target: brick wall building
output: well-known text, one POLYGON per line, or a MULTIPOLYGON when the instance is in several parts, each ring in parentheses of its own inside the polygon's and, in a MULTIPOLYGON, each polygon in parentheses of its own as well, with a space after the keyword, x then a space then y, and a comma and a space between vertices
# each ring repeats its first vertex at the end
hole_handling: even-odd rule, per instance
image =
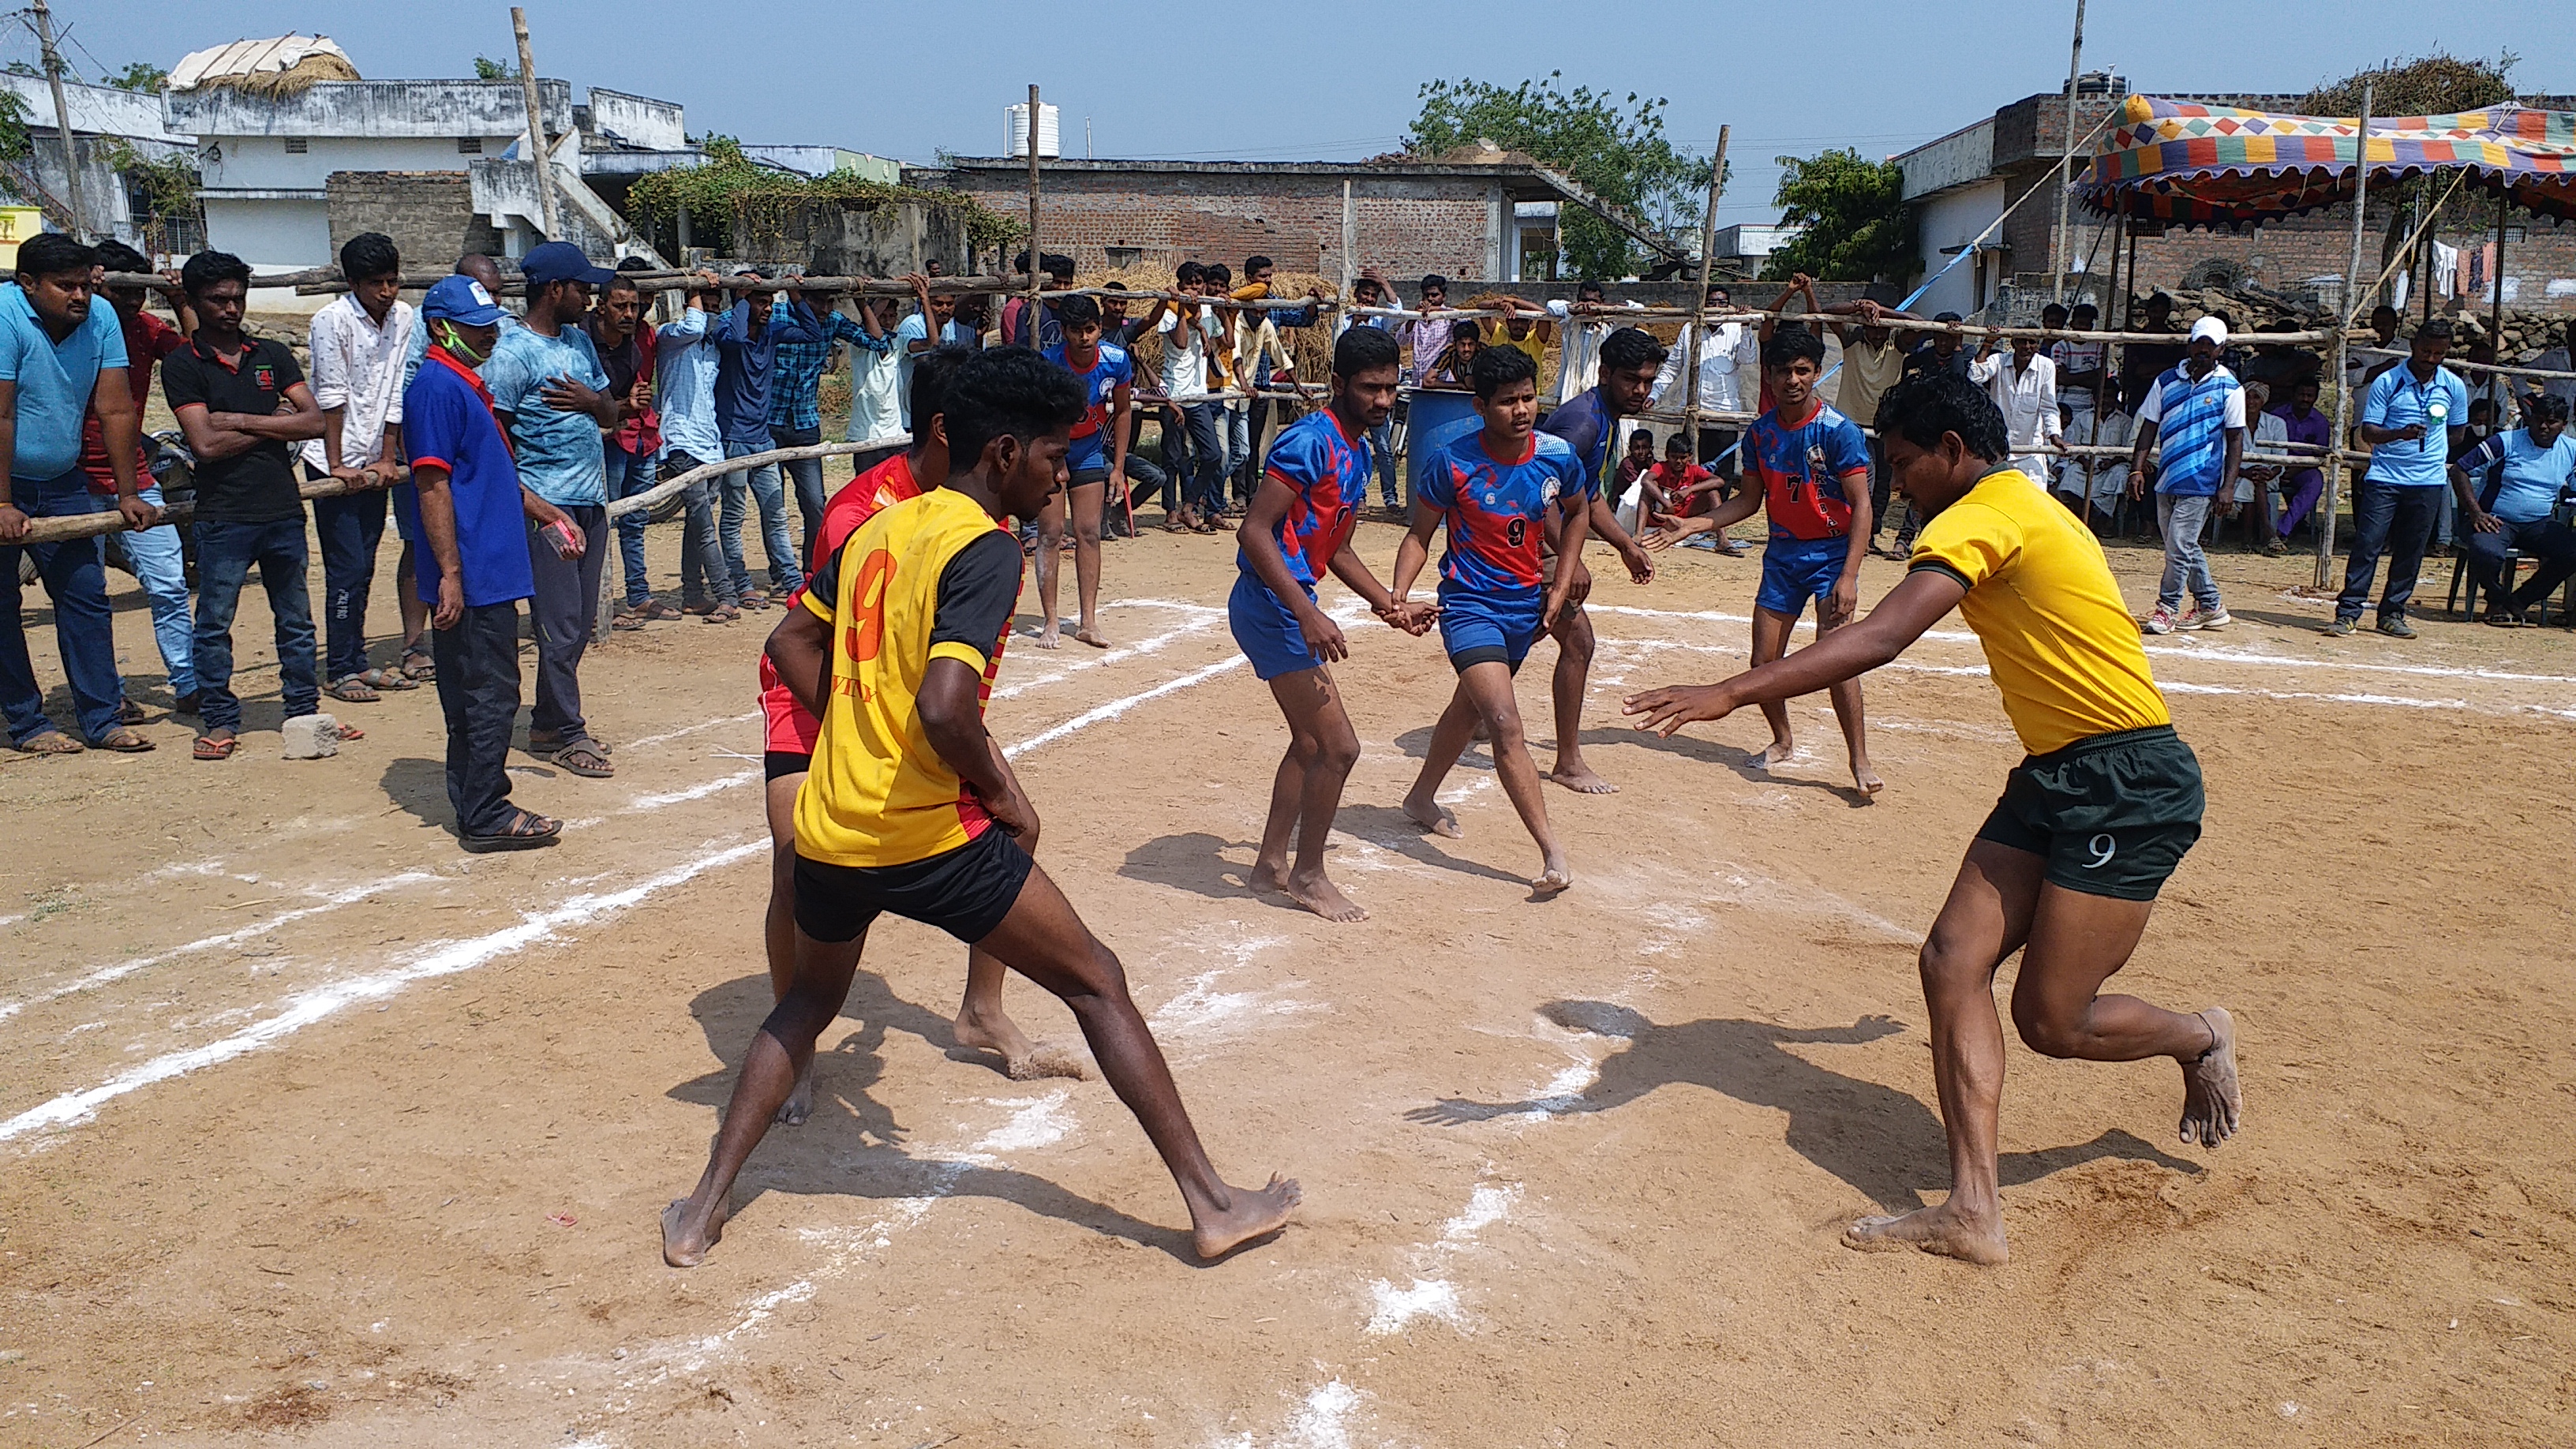
POLYGON ((373 230, 393 238, 408 270, 441 271, 467 252, 502 255, 504 240, 488 219, 473 212, 468 173, 461 171, 342 171, 329 174, 325 188, 332 254, 354 236, 373 230))

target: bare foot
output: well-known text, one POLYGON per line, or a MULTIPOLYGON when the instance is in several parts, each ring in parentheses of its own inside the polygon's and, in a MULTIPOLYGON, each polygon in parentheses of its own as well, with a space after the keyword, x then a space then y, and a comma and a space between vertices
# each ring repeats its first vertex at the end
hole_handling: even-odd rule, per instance
POLYGON ((1203 1218, 1193 1215, 1193 1245, 1202 1260, 1213 1260, 1245 1242, 1281 1228, 1303 1197, 1299 1183, 1274 1174, 1266 1187, 1258 1192, 1231 1187, 1232 1206, 1203 1218))
POLYGON ((951 1027, 959 1045, 972 1049, 995 1052, 1003 1058, 1003 1070, 1011 1079, 1024 1081, 1047 1077, 1068 1077, 1079 1080, 1088 1076, 1080 1057, 1060 1046, 1032 1043, 1010 1017, 998 1010, 988 1013, 971 1010, 961 1012, 951 1027))
POLYGON ((700 1265, 709 1251, 719 1240, 729 1214, 721 1201, 701 1218, 694 1210, 689 1199, 671 1202, 661 1216, 664 1258, 669 1267, 688 1268, 700 1265))
POLYGON ((1106 649, 1110 647, 1110 643, 1096 627, 1087 626, 1078 630, 1074 637, 1079 641, 1096 648, 1106 649))
POLYGON ((1288 871, 1285 863, 1257 859, 1246 876, 1248 886, 1256 892, 1269 893, 1285 892, 1288 888, 1288 871))
POLYGON ((1545 778, 1580 793, 1593 794, 1616 793, 1618 787, 1599 776, 1588 767, 1579 763, 1569 766, 1561 761, 1545 778))
POLYGON ((811 1116, 813 1092, 814 1059, 810 1059, 800 1075, 787 1101, 782 1104, 772 1120, 779 1125, 802 1126, 811 1116))
POLYGON ((1876 775, 1866 760, 1855 760, 1852 764, 1852 772, 1856 787, 1864 797, 1873 797, 1884 789, 1884 781, 1876 775))
POLYGON ((1435 802, 1420 802, 1408 796, 1402 806, 1404 814, 1415 823, 1430 833, 1447 838, 1463 838, 1463 832, 1453 812, 1435 802))
POLYGON ((1338 923, 1352 923, 1367 919, 1367 912, 1349 899, 1318 869, 1309 876, 1290 875, 1283 888, 1290 899, 1327 920, 1338 923))
POLYGON ((1034 647, 1049 650, 1060 649, 1061 639, 1058 623, 1050 619, 1039 631, 1034 641, 1034 647))
POLYGON ((1541 897, 1551 896, 1570 887, 1572 880, 1570 869, 1561 852, 1553 852, 1543 858, 1543 873, 1531 882, 1534 895, 1541 897))
POLYGON ((2238 1130, 2242 1110, 2232 1018, 2223 1008, 2212 1008, 2198 1014, 2212 1032, 2213 1044, 2198 1057, 2182 1063, 2186 1093, 2179 1130, 2181 1141, 2215 1149, 2238 1130))
POLYGON ((1752 760, 1753 767, 1766 771, 1788 762, 1795 758, 1797 752, 1793 740, 1776 740, 1752 760))
POLYGON ((1900 1215, 1863 1217, 1848 1226, 1842 1240, 1846 1246, 1862 1251, 1889 1251, 1909 1248, 1987 1266, 2004 1264, 2008 1251, 1998 1215, 1981 1219, 1947 1202, 1900 1215))

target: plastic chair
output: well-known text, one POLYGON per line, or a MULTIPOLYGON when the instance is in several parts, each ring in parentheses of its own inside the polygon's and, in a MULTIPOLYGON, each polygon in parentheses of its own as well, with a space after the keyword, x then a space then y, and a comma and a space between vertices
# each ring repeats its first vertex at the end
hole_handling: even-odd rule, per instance
MULTIPOLYGON (((2446 614, 2459 617, 2462 591, 2466 589, 2468 615, 2477 616, 2480 586, 2469 569, 2470 550, 2464 545, 2454 551, 2446 614)), ((2498 576, 2502 598, 2510 599, 2520 565, 2524 562, 2519 550, 2507 549, 2498 576)), ((2489 598, 2490 608, 2498 602, 2498 593, 2490 590, 2489 598)))

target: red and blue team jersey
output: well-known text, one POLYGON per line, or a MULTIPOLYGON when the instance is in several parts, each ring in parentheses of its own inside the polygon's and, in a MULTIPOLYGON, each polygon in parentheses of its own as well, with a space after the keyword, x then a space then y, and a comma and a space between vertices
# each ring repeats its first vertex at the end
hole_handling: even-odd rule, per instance
POLYGON ((1803 425, 1787 425, 1776 410, 1764 413, 1748 429, 1743 442, 1743 459, 1748 478, 1762 486, 1773 538, 1816 540, 1848 536, 1853 512, 1844 479, 1856 478, 1857 487, 1866 488, 1870 462, 1865 438, 1859 427, 1833 408, 1818 402, 1814 413, 1803 425))
POLYGON ((1584 495, 1587 481, 1581 460, 1563 438, 1544 432, 1534 433, 1527 453, 1515 462, 1494 458, 1480 429, 1449 442, 1424 463, 1417 486, 1419 499, 1444 513, 1447 543, 1442 562, 1442 588, 1488 595, 1534 594, 1543 584, 1541 553, 1547 515, 1562 497, 1584 495))
POLYGON ((1062 344, 1047 349, 1043 355, 1047 360, 1074 372, 1085 386, 1087 409, 1082 419, 1071 429, 1071 437, 1078 439, 1093 436, 1106 426, 1115 389, 1120 385, 1132 385, 1133 369, 1129 354, 1122 348, 1104 341, 1097 345, 1098 356, 1088 370, 1074 370, 1067 361, 1067 346, 1062 344))
POLYGON ((1601 496, 1609 463, 1610 441, 1617 432, 1616 419, 1610 415, 1600 387, 1596 385, 1559 406, 1539 421, 1538 430, 1562 439, 1573 449, 1584 475, 1584 489, 1593 498, 1601 496))
MULTIPOLYGON (((1311 589, 1328 570, 1331 562, 1350 535, 1373 468, 1368 438, 1347 433, 1337 414, 1328 409, 1302 417, 1276 435, 1266 460, 1265 473, 1292 488, 1297 495, 1278 526, 1276 540, 1293 578, 1311 589)), ((1238 568, 1251 576, 1251 563, 1238 549, 1238 568)))

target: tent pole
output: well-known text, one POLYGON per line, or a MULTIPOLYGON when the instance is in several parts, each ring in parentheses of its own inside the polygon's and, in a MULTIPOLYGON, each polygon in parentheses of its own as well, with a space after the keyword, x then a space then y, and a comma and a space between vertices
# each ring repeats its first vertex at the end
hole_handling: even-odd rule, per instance
POLYGON ((2374 85, 2365 79, 2356 145, 2356 183, 2352 245, 2343 293, 2340 323, 2334 331, 2332 366, 2338 385, 2332 433, 2326 462, 2324 496, 2319 500, 2314 586, 2320 590, 2330 587, 2336 522, 2354 401, 2346 367, 2347 335, 2363 303, 2354 293, 2361 267, 2368 188, 2368 148, 2374 85))
MULTIPOLYGON (((2503 362, 2501 326, 2504 298, 2504 275, 2503 271, 2510 193, 2499 185, 2494 254, 2490 268, 2492 295, 2489 329, 2490 342, 2498 349, 2498 361, 2503 362)), ((2500 428, 2504 420, 2500 415, 2495 421, 2500 428)))

